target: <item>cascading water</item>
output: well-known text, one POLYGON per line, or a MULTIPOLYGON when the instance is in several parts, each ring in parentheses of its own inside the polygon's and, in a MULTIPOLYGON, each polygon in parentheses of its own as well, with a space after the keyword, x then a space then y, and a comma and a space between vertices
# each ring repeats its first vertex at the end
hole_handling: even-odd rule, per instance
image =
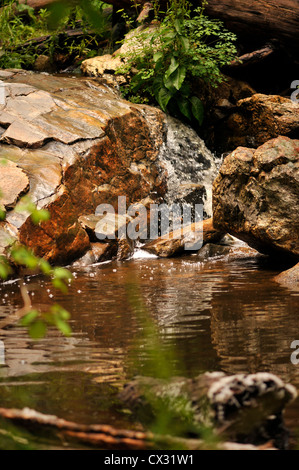
POLYGON ((193 205, 196 204, 203 204, 204 213, 204 217, 212 217, 212 184, 217 175, 219 166, 221 162, 206 146, 204 142, 192 128, 171 117, 166 116, 166 135, 165 140, 160 149, 159 159, 160 163, 164 166, 167 172, 167 186, 168 190, 165 199, 166 204, 181 203, 193 205))

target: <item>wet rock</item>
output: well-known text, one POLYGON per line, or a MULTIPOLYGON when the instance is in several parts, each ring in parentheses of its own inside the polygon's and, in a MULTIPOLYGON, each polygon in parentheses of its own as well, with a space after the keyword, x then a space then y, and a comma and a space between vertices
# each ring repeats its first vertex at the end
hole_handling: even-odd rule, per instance
POLYGON ((218 244, 213 244, 209 243, 205 245, 198 251, 197 256, 199 260, 200 261, 204 262, 210 259, 211 258, 215 258, 227 255, 231 252, 231 248, 232 247, 218 244))
POLYGON ((119 397, 131 409, 135 412, 141 421, 147 423, 156 419, 157 410, 169 410, 177 426, 178 421, 185 433, 191 430, 194 434, 197 425, 215 425, 219 433, 224 433, 225 438, 237 442, 258 445, 273 440, 275 446, 282 449, 286 448, 288 444, 288 434, 283 422, 283 410, 288 403, 296 398, 297 394, 296 390, 292 385, 286 384, 276 376, 270 373, 240 374, 228 376, 220 372, 202 374, 194 379, 178 377, 169 380, 155 379, 147 377, 137 377, 125 386, 119 397), (183 415, 188 417, 188 425, 184 422, 183 415))
POLYGON ((236 108, 227 119, 223 121, 217 129, 218 137, 224 147, 228 150, 232 150, 239 146, 256 148, 271 139, 281 135, 293 138, 299 138, 299 105, 289 99, 280 96, 272 95, 255 94, 252 96, 241 100, 237 103, 236 108))
POLYGON ((17 231, 14 226, 6 222, 0 222, 0 256, 5 254, 7 249, 17 238, 17 231))
POLYGON ((19 172, 23 171, 29 181, 30 187, 24 189, 39 208, 48 208, 52 220, 35 227, 26 214, 7 213, 7 221, 18 229, 20 241, 51 262, 67 264, 83 256, 91 247, 88 234, 78 221, 79 217, 88 214, 94 214, 97 206, 103 203, 111 204, 116 210, 119 196, 127 196, 127 205, 149 198, 156 203, 165 200, 168 193, 171 201, 172 181, 177 180, 177 184, 185 188, 181 196, 192 194, 192 199, 205 204, 207 213, 211 210, 211 197, 206 194, 205 183, 210 189, 217 170, 213 162, 213 156, 204 146, 202 140, 193 133, 190 141, 190 129, 181 127, 168 120, 159 109, 128 103, 103 81, 91 79, 52 76, 25 72, 9 71, 8 75, 1 75, 6 85, 6 103, 0 111, 0 125, 3 129, 0 139, 0 158, 5 158, 17 165, 19 172), (181 172, 182 161, 189 152, 190 157, 181 172), (175 145, 177 150, 171 164, 168 164, 175 145), (187 138, 183 139, 185 128, 187 138), (175 174, 176 164, 179 170, 175 174))
POLYGON ((274 280, 278 282, 282 285, 289 288, 299 290, 299 263, 297 264, 291 268, 279 274, 279 275, 274 278, 274 280))
MULTIPOLYGON (((133 255, 135 246, 135 241, 127 238, 127 226, 132 219, 128 216, 113 213, 109 213, 104 215, 96 215, 80 216, 79 221, 82 226, 87 232, 91 241, 97 241, 99 240, 106 241, 108 246, 110 246, 110 250, 106 250, 110 257, 115 257, 119 260, 124 260, 129 258, 133 255)), ((102 245, 98 243, 97 245, 102 245)))
POLYGON ((3 159, 0 163, 0 171, 1 205, 5 207, 6 209, 14 207, 19 198, 26 193, 29 189, 29 180, 24 171, 20 168, 14 163, 8 160, 3 159))
POLYGON ((299 224, 297 214, 299 210, 299 141, 290 139, 286 137, 279 137, 268 142, 256 150, 243 148, 238 148, 226 158, 214 183, 213 192, 214 225, 216 229, 225 231, 246 242, 261 253, 299 258, 299 224))
POLYGON ((198 222, 193 224, 188 227, 185 227, 183 233, 181 229, 170 232, 166 239, 162 237, 151 241, 143 246, 142 249, 152 254, 154 254, 160 257, 170 257, 182 254, 186 249, 185 253, 199 250, 198 249, 198 244, 203 244, 217 242, 221 239, 224 233, 215 229, 213 225, 213 219, 209 219, 202 222, 198 222), (196 247, 194 251, 192 245, 196 247))
POLYGON ((83 257, 76 261, 71 265, 74 267, 82 267, 89 266, 96 263, 103 262, 109 260, 115 256, 117 252, 117 248, 115 244, 105 243, 92 243, 91 248, 83 257))

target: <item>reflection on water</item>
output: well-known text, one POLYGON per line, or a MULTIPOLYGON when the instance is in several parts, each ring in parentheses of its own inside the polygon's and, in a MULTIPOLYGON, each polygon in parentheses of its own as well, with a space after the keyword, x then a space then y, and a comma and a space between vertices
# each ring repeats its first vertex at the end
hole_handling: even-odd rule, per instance
MULTIPOLYGON (((263 258, 221 258, 202 263, 194 256, 174 259, 137 258, 127 262, 102 264, 74 272, 75 278, 67 297, 57 294, 49 284, 40 278, 33 278, 28 281, 34 302, 40 304, 57 301, 72 313, 73 337, 65 338, 53 330, 41 341, 31 341, 23 327, 9 327, 0 337, 0 365, 0 391, 1 407, 18 407, 29 406, 39 411, 86 423, 105 422, 124 427, 132 425, 115 403, 116 392, 130 376, 131 353, 140 334, 141 325, 128 297, 126 287, 128 283, 137 283, 147 308, 158 327, 165 347, 175 345, 178 363, 183 364, 185 374, 192 377, 206 370, 222 370, 228 373, 271 371, 299 388, 299 367, 290 362, 291 342, 299 338, 298 323, 299 293, 280 287, 272 279, 278 272, 263 258)), ((20 306, 20 297, 16 284, 1 286, 0 318, 6 316, 20 306)), ((295 402, 289 415, 293 420, 299 418, 299 408, 295 402)))

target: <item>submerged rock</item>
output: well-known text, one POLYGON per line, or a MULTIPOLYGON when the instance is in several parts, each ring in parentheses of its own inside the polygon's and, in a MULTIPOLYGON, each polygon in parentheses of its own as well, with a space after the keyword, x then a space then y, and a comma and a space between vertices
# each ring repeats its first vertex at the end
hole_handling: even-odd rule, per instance
POLYGON ((214 183, 213 192, 214 225, 216 229, 225 231, 246 242, 251 246, 262 253, 299 258, 299 223, 297 214, 299 213, 299 141, 290 139, 286 137, 279 137, 268 142, 256 150, 239 147, 226 158, 214 183))
POLYGON ((276 376, 270 373, 240 374, 228 376, 220 372, 202 374, 194 379, 177 377, 169 380, 155 379, 147 377, 137 377, 125 386, 119 397, 129 408, 133 410, 142 421, 147 423, 157 419, 157 413, 170 413, 177 425, 180 421, 180 428, 184 432, 191 432, 196 433, 196 426, 207 425, 216 426, 218 432, 234 442, 249 443, 257 445, 273 440, 276 447, 284 449, 288 446, 288 434, 283 422, 283 410, 288 403, 296 398, 297 394, 296 390, 292 385, 286 384, 276 376))
MULTIPOLYGON (((98 204, 109 203, 117 210, 118 196, 126 196, 128 206, 150 197, 155 203, 165 199, 172 200, 173 180, 182 190, 181 197, 190 196, 199 203, 203 202, 207 213, 211 210, 211 193, 210 189, 216 173, 212 155, 205 147, 201 139, 190 129, 167 119, 159 109, 133 104, 121 99, 115 91, 96 79, 58 77, 27 72, 11 72, 0 75, 6 85, 6 103, 0 111, 0 159, 5 158, 23 180, 7 203, 10 210, 22 193, 27 193, 39 208, 47 208, 52 218, 41 226, 34 226, 27 214, 16 214, 8 211, 7 222, 18 229, 19 240, 52 263, 68 263, 83 256, 90 248, 89 236, 78 220, 81 215, 94 214, 98 204), (194 191, 193 184, 197 184, 202 189, 194 191), (188 162, 181 163, 189 152, 188 162)), ((1 166, 1 190, 7 193, 10 184, 9 175, 1 166)))

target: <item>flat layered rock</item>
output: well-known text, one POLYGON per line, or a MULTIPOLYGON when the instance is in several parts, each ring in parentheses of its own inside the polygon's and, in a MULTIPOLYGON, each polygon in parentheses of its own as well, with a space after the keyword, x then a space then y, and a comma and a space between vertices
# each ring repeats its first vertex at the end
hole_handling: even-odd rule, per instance
POLYGON ((25 194, 29 189, 29 180, 25 172, 14 163, 8 160, 3 159, 0 163, 0 182, 1 200, 1 204, 6 208, 10 208, 14 206, 21 196, 25 194))

